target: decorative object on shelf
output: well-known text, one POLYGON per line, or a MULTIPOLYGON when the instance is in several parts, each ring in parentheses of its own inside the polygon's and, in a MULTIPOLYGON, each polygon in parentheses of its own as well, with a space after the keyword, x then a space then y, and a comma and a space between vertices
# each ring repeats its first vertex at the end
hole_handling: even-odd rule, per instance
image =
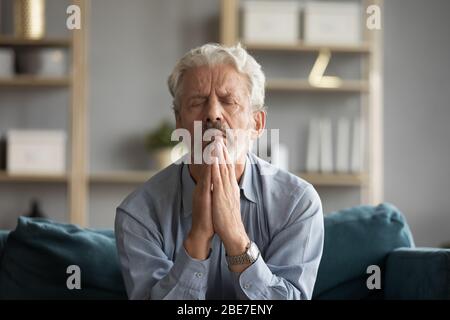
POLYGON ((14 24, 15 28, 15 33, 16 37, 30 39, 40 39, 44 37, 45 33, 45 0, 15 0, 14 5, 14 16, 15 20, 14 24))
POLYGON ((338 45, 356 45, 361 43, 361 34, 362 18, 361 7, 358 2, 318 2, 314 1, 305 3, 304 14, 304 42, 308 44, 323 45, 337 44, 338 45))
POLYGON ((362 121, 358 118, 353 120, 352 144, 351 163, 350 171, 353 173, 358 173, 362 172, 363 168, 363 162, 364 154, 363 149, 365 137, 364 136, 364 130, 362 121))
POLYGON ((10 36, 13 35, 14 27, 13 25, 14 23, 13 19, 14 15, 14 11, 13 0, 0 0, 0 35, 6 35, 10 36))
POLYGON ((287 171, 289 171, 289 151, 287 146, 283 144, 279 143, 278 148, 274 148, 271 157, 273 159, 272 164, 279 168, 280 169, 287 171))
MULTIPOLYGON (((147 134, 145 142, 147 149, 150 153, 156 170, 160 170, 166 167, 177 160, 181 156, 185 153, 182 147, 175 149, 175 147, 180 143, 176 141, 171 141, 171 135, 175 128, 169 121, 163 121, 156 129, 151 131, 147 134), (177 151, 177 154, 173 154, 177 151)), ((181 146, 185 145, 182 142, 180 145, 181 146)))
POLYGON ((62 77, 67 75, 67 69, 68 63, 67 52, 65 49, 55 48, 50 48, 28 49, 17 50, 17 73, 51 77, 62 77))
POLYGON ((7 133, 7 172, 11 174, 61 174, 65 173, 66 165, 66 133, 61 130, 12 130, 7 133))
POLYGON ((267 144, 267 136, 263 142, 257 144, 257 148, 255 148, 255 145, 252 145, 250 151, 254 152, 257 156, 273 165, 278 168, 289 172, 289 151, 286 145, 279 143, 273 143, 267 144))
POLYGON ((243 3, 243 41, 250 43, 272 43, 295 44, 299 42, 300 38, 300 15, 299 4, 294 1, 247 1, 243 3))
POLYGON ((0 78, 9 78, 13 76, 14 72, 14 52, 12 49, 8 48, 0 48, 0 78))
POLYGON ((30 211, 25 215, 32 218, 46 218, 46 215, 42 212, 39 201, 36 199, 32 199, 30 205, 30 211))
POLYGON ((350 173, 359 174, 363 172, 364 132, 361 122, 359 118, 352 120, 345 118, 341 118, 337 121, 336 136, 336 148, 333 147, 333 132, 331 119, 323 118, 321 119, 311 119, 309 125, 309 131, 306 160, 306 172, 336 173, 343 174, 350 173), (336 163, 333 162, 333 152, 335 148, 336 152, 336 163))
POLYGON ((320 171, 323 173, 329 173, 333 172, 333 159, 332 136, 332 129, 331 120, 323 117, 320 121, 320 171))
POLYGON ((326 88, 339 88, 342 84, 342 79, 338 77, 334 76, 324 76, 325 71, 328 65, 331 58, 331 54, 330 50, 325 49, 321 49, 311 71, 309 75, 308 80, 311 86, 315 87, 326 88))
POLYGON ((310 120, 309 125, 307 148, 306 171, 309 172, 319 172, 319 163, 320 151, 319 147, 320 143, 320 121, 314 118, 310 120))
POLYGON ((336 172, 341 173, 349 173, 350 159, 350 123, 349 119, 345 118, 339 118, 337 126, 337 134, 336 157, 336 172))

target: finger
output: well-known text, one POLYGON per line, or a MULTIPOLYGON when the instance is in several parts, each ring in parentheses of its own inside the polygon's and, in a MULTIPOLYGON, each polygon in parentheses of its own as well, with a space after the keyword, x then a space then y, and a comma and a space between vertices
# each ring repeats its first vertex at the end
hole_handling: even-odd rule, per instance
POLYGON ((224 157, 227 164, 228 170, 228 174, 231 181, 236 181, 235 171, 235 167, 230 155, 227 148, 225 148, 227 147, 223 148, 224 152, 224 157))
POLYGON ((203 180, 202 178, 203 186, 203 190, 204 192, 209 193, 211 192, 211 165, 205 165, 205 167, 203 171, 203 180))
POLYGON ((217 138, 215 142, 215 146, 216 154, 219 160, 219 164, 225 164, 225 161, 223 153, 223 149, 224 145, 223 140, 222 138, 217 138))
POLYGON ((226 188, 230 186, 230 184, 228 168, 225 158, 224 151, 226 147, 225 146, 222 140, 218 142, 218 147, 219 159, 221 159, 219 166, 220 170, 221 178, 223 186, 226 188))
POLYGON ((211 177, 214 190, 215 191, 221 188, 222 182, 219 166, 217 157, 212 158, 214 159, 211 170, 211 177))
POLYGON ((221 166, 222 182, 225 188, 229 188, 232 184, 232 175, 230 175, 230 168, 228 160, 226 158, 227 149, 225 145, 222 140, 220 151, 221 151, 221 155, 223 158, 223 163, 221 166))

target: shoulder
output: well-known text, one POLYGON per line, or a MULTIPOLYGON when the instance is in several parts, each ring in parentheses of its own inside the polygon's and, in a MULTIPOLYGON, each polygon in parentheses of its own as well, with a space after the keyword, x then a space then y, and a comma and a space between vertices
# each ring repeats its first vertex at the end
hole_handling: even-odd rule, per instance
POLYGON ((181 164, 171 164, 171 165, 157 173, 147 181, 132 192, 121 202, 117 209, 117 214, 121 213, 125 213, 138 220, 145 220, 150 217, 156 218, 153 215, 162 210, 164 210, 163 206, 168 205, 172 205, 177 194, 178 186, 180 182, 181 170, 181 164))
POLYGON ((259 179, 263 187, 269 187, 273 190, 278 190, 276 193, 286 197, 293 197, 297 198, 306 192, 306 196, 314 197, 314 188, 309 182, 287 171, 278 168, 253 154, 248 154, 252 164, 256 166, 256 170, 259 179))
POLYGON ((261 191, 265 204, 270 212, 267 213, 274 224, 280 224, 292 222, 310 217, 315 215, 319 216, 323 216, 321 199, 312 184, 301 178, 291 173, 276 167, 251 153, 250 158, 256 166, 256 170, 261 187, 261 191))

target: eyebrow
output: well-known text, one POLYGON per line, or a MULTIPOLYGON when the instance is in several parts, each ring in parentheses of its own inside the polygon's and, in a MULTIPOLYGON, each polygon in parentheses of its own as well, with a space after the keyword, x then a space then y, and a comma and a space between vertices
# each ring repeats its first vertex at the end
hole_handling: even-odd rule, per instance
POLYGON ((209 96, 200 94, 196 94, 187 98, 190 100, 195 99, 204 99, 209 98, 207 97, 209 96))
MULTIPOLYGON (((220 94, 219 92, 218 97, 221 99, 226 98, 230 98, 235 100, 237 97, 233 92, 227 91, 223 94, 220 94)), ((188 101, 196 99, 208 99, 209 97, 209 95, 205 94, 198 94, 200 93, 187 97, 188 101)))

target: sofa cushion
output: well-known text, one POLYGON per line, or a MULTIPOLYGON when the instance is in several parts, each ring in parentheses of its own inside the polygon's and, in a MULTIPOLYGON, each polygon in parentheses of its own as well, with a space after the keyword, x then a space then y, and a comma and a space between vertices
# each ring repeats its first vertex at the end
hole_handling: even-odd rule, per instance
POLYGON ((3 258, 0 268, 0 299, 71 299, 75 298, 88 299, 105 298, 109 299, 126 298, 124 285, 119 267, 114 235, 112 230, 98 231, 80 228, 73 225, 57 223, 44 219, 35 219, 20 217, 16 229, 9 234, 3 254, 3 258), (81 273, 81 289, 68 290, 66 282, 71 273, 67 274, 67 268, 71 265, 79 266, 81 273))
POLYGON ((382 290, 369 290, 366 285, 367 278, 371 275, 366 273, 367 267, 371 265, 379 266, 383 275, 387 255, 396 248, 403 247, 413 247, 414 243, 410 230, 401 212, 392 205, 387 203, 376 206, 358 206, 325 215, 325 233, 324 248, 314 291, 313 298, 318 299, 356 299, 379 298, 383 296, 383 281, 381 285, 382 290))

